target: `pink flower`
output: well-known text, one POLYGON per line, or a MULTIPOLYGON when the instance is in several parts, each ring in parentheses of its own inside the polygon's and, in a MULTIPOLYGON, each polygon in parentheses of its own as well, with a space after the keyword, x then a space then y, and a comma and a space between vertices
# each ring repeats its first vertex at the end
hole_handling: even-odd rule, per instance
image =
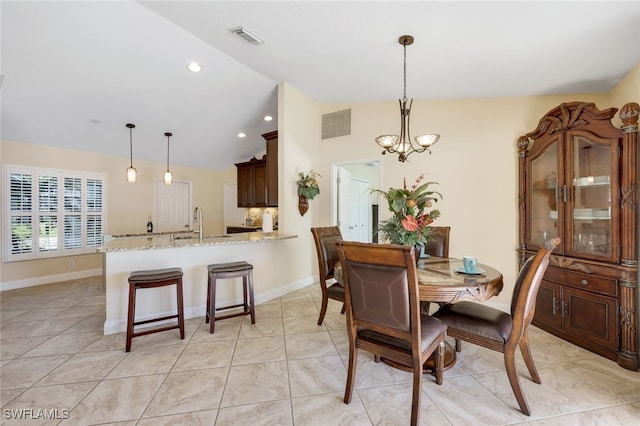
POLYGON ((406 218, 401 219, 401 223, 404 229, 411 232, 412 231, 416 231, 420 228, 418 222, 414 216, 408 215, 404 217, 406 218))

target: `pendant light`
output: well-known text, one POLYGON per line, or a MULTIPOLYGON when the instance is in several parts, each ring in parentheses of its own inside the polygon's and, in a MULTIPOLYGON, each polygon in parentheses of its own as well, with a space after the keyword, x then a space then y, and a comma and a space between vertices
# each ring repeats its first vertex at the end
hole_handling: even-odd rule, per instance
POLYGON ((169 132, 164 133, 164 134, 167 138, 167 169, 164 173, 164 184, 167 185, 171 185, 172 183, 172 174, 169 169, 169 146, 170 138, 173 134, 169 132))
POLYGON ((136 182, 137 174, 137 170, 133 167, 132 162, 132 129, 136 127, 135 124, 129 123, 127 123, 126 126, 129 130, 130 134, 130 167, 126 170, 127 181, 131 183, 136 182))
POLYGON ((400 135, 384 135, 378 136, 375 140, 378 145, 384 148, 382 154, 391 153, 398 153, 400 162, 405 162, 410 154, 416 152, 420 153, 426 151, 430 153, 430 146, 436 143, 439 138, 439 134, 431 134, 419 135, 415 137, 416 146, 412 143, 410 133, 410 112, 413 100, 412 98, 407 107, 406 86, 406 47, 414 43, 414 37, 410 35, 402 35, 398 41, 404 48, 404 89, 403 98, 399 100, 401 117, 401 128, 400 135))

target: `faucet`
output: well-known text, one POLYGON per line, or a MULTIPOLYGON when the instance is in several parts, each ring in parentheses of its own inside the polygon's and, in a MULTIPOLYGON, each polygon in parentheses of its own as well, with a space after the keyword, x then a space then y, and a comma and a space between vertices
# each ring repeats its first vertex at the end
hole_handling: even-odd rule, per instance
POLYGON ((198 235, 200 240, 204 239, 203 238, 203 229, 202 212, 201 207, 197 206, 194 211, 194 222, 197 222, 199 226, 198 235))

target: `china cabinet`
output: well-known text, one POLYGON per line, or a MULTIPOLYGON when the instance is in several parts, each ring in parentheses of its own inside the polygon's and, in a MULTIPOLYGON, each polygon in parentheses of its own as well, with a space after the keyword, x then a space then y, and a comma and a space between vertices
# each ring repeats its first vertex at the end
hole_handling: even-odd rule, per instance
POLYGON ((623 106, 620 112, 622 127, 617 129, 611 121, 618 109, 599 110, 593 103, 572 102, 561 104, 542 117, 536 129, 518 139, 519 169, 519 259, 521 264, 536 252, 545 240, 558 235, 563 240, 553 254, 539 291, 533 324, 566 340, 618 362, 620 366, 633 370, 638 369, 638 164, 638 103, 630 103, 623 106))

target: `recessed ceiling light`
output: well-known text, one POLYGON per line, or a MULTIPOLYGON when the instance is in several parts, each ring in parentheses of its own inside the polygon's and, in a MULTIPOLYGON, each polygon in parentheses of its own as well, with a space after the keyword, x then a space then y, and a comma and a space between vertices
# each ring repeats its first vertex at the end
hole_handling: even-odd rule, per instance
POLYGON ((273 117, 269 115, 267 115, 264 117, 264 121, 272 121, 273 117))
POLYGON ((242 132, 241 132, 236 135, 240 138, 242 138, 246 137, 246 134, 242 132))
POLYGON ((195 62, 191 62, 193 63, 189 63, 187 67, 190 71, 196 73, 201 71, 202 70, 202 66, 199 64, 195 62))

